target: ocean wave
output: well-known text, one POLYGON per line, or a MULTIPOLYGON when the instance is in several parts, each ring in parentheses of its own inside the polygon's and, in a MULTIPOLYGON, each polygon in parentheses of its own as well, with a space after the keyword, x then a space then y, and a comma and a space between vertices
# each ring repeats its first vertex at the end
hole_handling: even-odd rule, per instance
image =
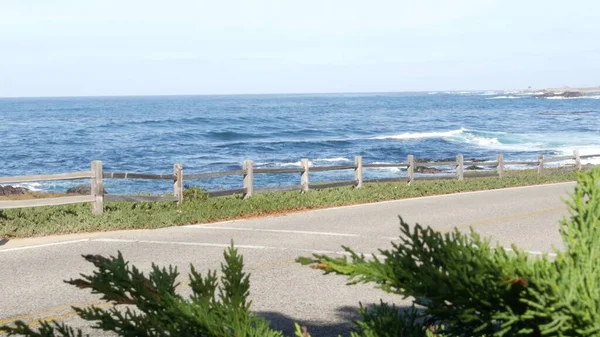
MULTIPOLYGON (((301 162, 299 159, 298 161, 290 162, 258 162, 254 163, 255 167, 260 168, 296 168, 301 167, 301 162)), ((309 160, 308 163, 310 168, 314 165, 313 161, 309 160)))
POLYGON ((231 131, 211 131, 206 134, 207 138, 212 140, 227 141, 235 141, 247 139, 258 139, 266 137, 260 134, 246 133, 231 131))
POLYGON ((445 91, 442 93, 450 95, 471 95, 476 94, 476 92, 468 91, 445 91))
POLYGON ((336 162, 352 162, 352 160, 342 157, 337 157, 333 158, 326 158, 320 159, 322 158, 315 159, 316 162, 329 162, 327 163, 336 162))
POLYGON ((564 100, 583 99, 600 99, 600 95, 593 95, 595 96, 590 96, 572 97, 566 97, 558 96, 550 97, 546 97, 543 99, 554 100, 564 100))
POLYGON ((38 182, 34 182, 30 183, 24 183, 12 184, 8 184, 14 187, 20 187, 28 189, 29 191, 38 192, 44 192, 45 190, 42 184, 38 182))
POLYGON ((487 98, 485 98, 489 100, 500 99, 519 99, 523 97, 514 96, 510 95, 508 96, 499 96, 487 98))
POLYGON ((582 114, 599 113, 595 110, 581 110, 579 111, 546 111, 538 113, 539 115, 556 116, 569 116, 573 115, 582 114))
MULTIPOLYGON (((350 163, 354 161, 347 158, 341 157, 335 157, 333 158, 320 158, 309 160, 309 167, 316 166, 330 166, 334 164, 350 163)), ((294 168, 301 167, 301 162, 299 159, 298 161, 286 162, 268 161, 270 162, 256 162, 254 167, 267 168, 294 168)))
POLYGON ((179 126, 196 125, 204 123, 213 122, 215 121, 205 117, 190 117, 188 118, 161 118, 153 119, 131 120, 118 120, 107 122, 93 126, 96 128, 109 128, 107 129, 118 127, 149 127, 156 126, 165 128, 172 126, 179 126))
POLYGON ((493 138, 480 136, 470 135, 464 138, 464 142, 475 146, 480 148, 484 148, 490 150, 506 151, 517 152, 521 152, 538 151, 542 149, 542 143, 536 142, 512 143, 505 143, 494 137, 493 138))
POLYGON ((453 136, 458 135, 464 132, 466 130, 463 128, 455 130, 448 131, 418 132, 409 132, 396 135, 377 136, 369 139, 380 140, 407 140, 413 139, 436 138, 441 138, 453 136))
POLYGON ((529 96, 542 95, 545 93, 540 91, 538 92, 522 92, 516 93, 517 95, 522 96, 529 96))
POLYGON ((467 144, 479 148, 498 151, 523 152, 536 151, 543 149, 543 141, 534 137, 526 135, 512 134, 500 131, 488 131, 469 129, 463 128, 461 133, 447 137, 443 137, 444 141, 455 144, 467 144))
POLYGON ((599 155, 594 157, 580 159, 583 165, 587 164, 600 165, 600 144, 596 145, 574 146, 566 147, 568 146, 558 148, 559 155, 573 155, 574 150, 577 149, 580 155, 586 156, 587 155, 599 155))
POLYGON ((486 92, 478 94, 481 96, 489 96, 498 95, 498 92, 492 91, 488 91, 486 92))

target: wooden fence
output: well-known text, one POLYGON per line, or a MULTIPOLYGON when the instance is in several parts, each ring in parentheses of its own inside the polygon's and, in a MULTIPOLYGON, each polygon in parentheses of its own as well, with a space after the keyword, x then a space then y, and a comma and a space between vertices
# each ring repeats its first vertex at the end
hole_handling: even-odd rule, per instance
POLYGON ((464 155, 457 155, 455 161, 435 162, 416 162, 414 155, 408 155, 406 162, 392 163, 363 163, 361 156, 356 156, 354 165, 342 165, 309 167, 309 159, 302 159, 298 168, 254 168, 252 160, 244 161, 242 169, 222 172, 184 174, 181 164, 174 165, 172 174, 158 174, 103 172, 102 161, 91 161, 91 171, 46 175, 28 176, 0 177, 0 184, 58 180, 91 179, 91 194, 87 195, 37 199, 0 201, 0 209, 34 207, 91 202, 93 214, 103 214, 104 201, 171 201, 181 205, 183 201, 183 181, 232 176, 242 176, 242 188, 210 191, 206 192, 209 197, 213 197, 240 194, 246 199, 257 193, 296 191, 306 192, 311 189, 322 189, 346 186, 361 188, 365 182, 390 182, 405 181, 409 184, 416 180, 434 180, 451 179, 462 180, 466 178, 496 176, 502 179, 505 175, 505 165, 536 165, 538 175, 544 175, 544 164, 569 160, 575 160, 574 170, 582 170, 581 159, 596 157, 600 157, 600 154, 580 155, 576 149, 572 155, 547 158, 539 154, 536 161, 504 161, 504 154, 498 154, 496 160, 491 162, 477 161, 464 161, 464 155), (112 195, 103 193, 104 179, 135 179, 168 180, 173 183, 173 196, 112 195), (300 174, 300 182, 296 185, 254 188, 254 174, 289 174, 291 173, 300 174), (309 172, 341 171, 339 170, 354 170, 354 180, 311 184, 309 180, 309 172), (400 168, 405 167, 407 171, 407 177, 363 180, 364 168, 400 168), (416 168, 421 166, 435 167, 452 166, 456 168, 455 174, 439 174, 415 176, 416 168), (474 165, 481 167, 495 167, 496 171, 465 172, 465 166, 474 165))

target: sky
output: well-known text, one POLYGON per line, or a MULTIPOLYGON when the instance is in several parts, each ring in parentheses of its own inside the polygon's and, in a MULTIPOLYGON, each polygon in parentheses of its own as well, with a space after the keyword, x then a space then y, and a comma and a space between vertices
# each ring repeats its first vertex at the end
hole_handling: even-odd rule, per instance
POLYGON ((377 92, 512 89, 569 86, 573 87, 600 86, 600 1, 514 0, 497 1, 485 0, 396 0, 390 1, 366 0, 249 0, 241 1, 219 0, 0 0, 0 97, 45 96, 173 95, 218 94, 377 92))

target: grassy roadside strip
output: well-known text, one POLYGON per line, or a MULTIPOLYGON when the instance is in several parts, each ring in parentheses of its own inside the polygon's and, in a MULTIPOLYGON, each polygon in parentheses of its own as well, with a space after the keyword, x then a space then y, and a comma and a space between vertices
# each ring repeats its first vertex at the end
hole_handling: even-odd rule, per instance
POLYGON ((189 224, 206 223, 224 220, 270 215, 305 210, 373 202, 461 192, 494 189, 570 181, 575 180, 575 174, 556 170, 550 175, 539 177, 532 171, 507 172, 507 178, 472 178, 461 181, 450 180, 436 181, 416 181, 410 186, 403 182, 393 183, 375 183, 365 184, 363 188, 343 187, 305 193, 291 192, 258 194, 244 201, 238 196, 207 198, 199 197, 194 200, 189 192, 181 209, 169 202, 109 202, 105 204, 105 213, 101 216, 92 216, 89 204, 82 204, 16 209, 0 210, 0 238, 17 238, 83 232, 90 232, 126 229, 146 229, 189 224))

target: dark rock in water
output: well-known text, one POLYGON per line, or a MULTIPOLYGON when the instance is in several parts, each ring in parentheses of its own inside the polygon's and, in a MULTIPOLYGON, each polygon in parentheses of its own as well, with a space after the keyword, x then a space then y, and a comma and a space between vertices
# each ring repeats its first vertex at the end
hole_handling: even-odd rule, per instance
POLYGON ((6 186, 0 186, 0 196, 1 196, 22 195, 27 193, 29 191, 27 188, 21 187, 15 187, 8 185, 6 186))
POLYGON ((468 170, 483 170, 483 168, 479 166, 473 165, 469 166, 465 169, 468 170))
POLYGON ((586 93, 578 91, 565 91, 563 92, 558 92, 560 93, 552 92, 544 92, 543 94, 534 96, 537 98, 561 97, 569 98, 574 97, 581 97, 586 96, 586 93))
POLYGON ((417 166, 415 170, 415 173, 431 174, 435 174, 443 172, 442 171, 438 169, 430 167, 421 166, 417 166))
POLYGON ((455 158, 449 157, 447 158, 436 159, 428 158, 415 158, 415 162, 418 163, 438 162, 449 162, 454 161, 457 159, 455 158))
MULTIPOLYGON (((91 185, 87 184, 82 184, 84 185, 78 185, 74 187, 70 188, 65 192, 68 194, 73 194, 90 195, 91 193, 91 185)), ((103 194, 108 194, 106 190, 104 188, 103 190, 103 194)))

